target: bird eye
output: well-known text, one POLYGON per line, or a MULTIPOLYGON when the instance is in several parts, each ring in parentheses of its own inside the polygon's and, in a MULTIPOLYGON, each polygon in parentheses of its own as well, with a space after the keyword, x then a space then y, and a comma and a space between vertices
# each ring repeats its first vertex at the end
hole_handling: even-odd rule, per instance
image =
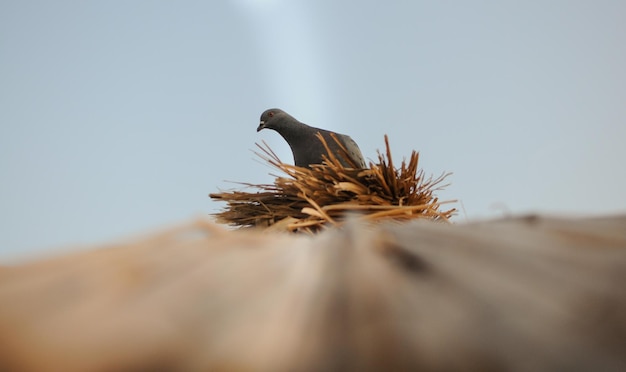
POLYGON ((269 112, 269 114, 268 114, 270 118, 274 116, 274 112, 269 112))

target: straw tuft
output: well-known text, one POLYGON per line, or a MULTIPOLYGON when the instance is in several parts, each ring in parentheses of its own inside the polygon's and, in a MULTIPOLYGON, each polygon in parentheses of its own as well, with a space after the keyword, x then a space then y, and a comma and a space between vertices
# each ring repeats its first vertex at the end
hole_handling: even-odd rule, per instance
MULTIPOLYGON (((451 173, 445 173, 436 178, 424 176, 424 171, 418 168, 419 153, 413 150, 408 163, 404 159, 398 169, 394 168, 388 137, 384 136, 386 149, 385 155, 378 152, 378 163, 370 163, 368 169, 346 168, 336 155, 332 153, 323 137, 317 134, 329 154, 324 159, 324 163, 305 168, 283 163, 264 141, 262 145, 256 144, 261 151, 254 153, 275 168, 283 172, 287 176, 277 176, 273 184, 259 184, 239 183, 258 191, 254 192, 234 191, 209 194, 212 199, 228 203, 223 211, 215 214, 219 222, 242 227, 261 226, 279 230, 315 232, 325 227, 341 225, 348 214, 356 214, 358 219, 373 221, 391 220, 402 221, 421 218, 437 221, 448 221, 456 212, 455 208, 441 211, 441 205, 456 202, 456 200, 441 202, 432 193, 449 185, 442 183, 451 173)), ((348 164, 354 165, 338 139, 332 136, 341 148, 338 155, 348 164)))

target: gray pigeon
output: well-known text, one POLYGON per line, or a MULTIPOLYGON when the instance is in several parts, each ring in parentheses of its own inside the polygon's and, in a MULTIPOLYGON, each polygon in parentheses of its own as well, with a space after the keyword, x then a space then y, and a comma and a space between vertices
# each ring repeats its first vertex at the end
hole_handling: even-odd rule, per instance
POLYGON ((322 155, 327 155, 327 152, 322 143, 316 136, 317 133, 321 133, 331 151, 345 167, 349 167, 366 168, 366 164, 358 146, 350 136, 329 131, 309 126, 299 121, 282 110, 274 108, 275 109, 269 109, 262 113, 259 126, 257 128, 257 132, 263 129, 272 129, 279 133, 288 143, 293 153, 295 165, 302 167, 308 167, 312 164, 321 164, 323 160, 322 155), (350 164, 341 156, 340 147, 335 140, 331 137, 331 133, 334 133, 336 137, 346 149, 350 159, 355 165, 350 164))

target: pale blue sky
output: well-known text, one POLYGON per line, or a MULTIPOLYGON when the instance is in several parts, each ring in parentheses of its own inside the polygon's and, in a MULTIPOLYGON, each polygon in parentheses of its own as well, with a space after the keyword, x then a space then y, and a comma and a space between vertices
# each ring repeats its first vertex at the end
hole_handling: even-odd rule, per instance
POLYGON ((426 173, 454 172, 449 189, 439 194, 442 199, 460 198, 464 208, 455 221, 529 212, 584 215, 626 212, 626 149, 626 1, 292 1, 0 1, 0 260, 49 253, 62 246, 103 243, 217 211, 223 204, 210 201, 208 193, 232 187, 226 180, 259 183, 271 182, 270 169, 254 159, 254 143, 264 140, 286 161, 292 161, 288 146, 275 132, 255 132, 260 113, 268 107, 280 107, 306 123, 352 135, 366 157, 374 159, 387 133, 397 160, 417 149, 426 173))

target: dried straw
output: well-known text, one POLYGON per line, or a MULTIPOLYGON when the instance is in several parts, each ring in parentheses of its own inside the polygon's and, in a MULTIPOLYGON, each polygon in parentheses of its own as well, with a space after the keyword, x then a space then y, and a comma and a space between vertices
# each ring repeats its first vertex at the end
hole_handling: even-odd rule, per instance
MULTIPOLYGON (((255 154, 288 176, 277 176, 273 184, 258 185, 246 183, 239 183, 260 191, 254 192, 234 191, 209 194, 212 199, 227 202, 227 207, 215 215, 219 222, 242 227, 262 226, 280 230, 314 232, 324 227, 341 225, 347 214, 357 214, 358 218, 370 221, 424 219, 447 221, 456 212, 456 208, 440 211, 441 205, 456 202, 452 201, 440 202, 432 193, 449 185, 441 183, 451 173, 445 173, 435 178, 425 178, 423 170, 418 169, 419 152, 413 151, 407 164, 404 159, 399 169, 394 168, 388 139, 385 134, 386 154, 378 153, 378 164, 370 163, 368 169, 346 168, 331 151, 323 137, 318 135, 328 153, 323 164, 318 164, 305 168, 283 163, 266 143, 256 146, 263 152, 255 154)), ((332 136, 340 147, 339 155, 346 162, 355 166, 337 138, 332 136)))

